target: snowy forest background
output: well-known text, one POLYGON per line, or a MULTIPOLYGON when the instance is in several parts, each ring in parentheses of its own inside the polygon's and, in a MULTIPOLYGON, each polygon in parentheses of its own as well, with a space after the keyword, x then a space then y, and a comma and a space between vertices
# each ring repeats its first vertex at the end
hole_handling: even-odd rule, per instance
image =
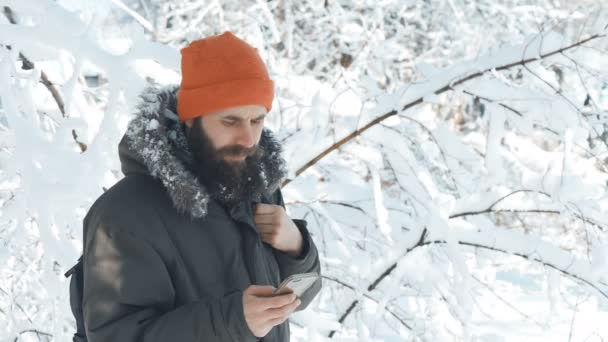
POLYGON ((82 218, 97 196, 121 178, 117 147, 141 90, 147 85, 179 83, 180 48, 193 40, 230 29, 259 49, 276 83, 277 98, 267 124, 283 141, 290 174, 283 187, 291 217, 307 219, 320 252, 325 287, 308 309, 291 317, 293 341, 604 341, 608 339, 608 13, 603 0, 299 0, 210 0, 0 0, 0 302, 0 341, 70 341, 74 328, 64 274, 81 253, 82 218))

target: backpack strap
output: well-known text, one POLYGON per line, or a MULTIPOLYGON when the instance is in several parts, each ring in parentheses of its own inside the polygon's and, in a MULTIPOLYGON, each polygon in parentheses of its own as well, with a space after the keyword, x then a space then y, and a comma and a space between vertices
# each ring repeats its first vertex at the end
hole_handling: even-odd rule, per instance
POLYGON ((70 303, 71 309, 76 321, 77 330, 73 338, 73 342, 87 342, 86 332, 85 331, 82 303, 83 295, 83 263, 81 255, 76 264, 67 271, 64 275, 67 278, 71 276, 70 285, 70 303))
POLYGON ((65 277, 68 278, 75 272, 77 267, 81 267, 82 259, 82 254, 77 261, 77 263, 73 266, 66 272, 64 274, 65 277))

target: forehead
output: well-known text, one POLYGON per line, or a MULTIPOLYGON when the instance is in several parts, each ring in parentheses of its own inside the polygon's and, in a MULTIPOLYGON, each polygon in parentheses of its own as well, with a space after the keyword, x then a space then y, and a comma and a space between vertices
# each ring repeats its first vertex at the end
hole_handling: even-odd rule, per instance
POLYGON ((230 117, 236 117, 246 119, 250 118, 257 117, 267 114, 267 111, 265 107, 260 105, 246 105, 242 106, 237 106, 228 108, 208 114, 210 116, 214 116, 219 118, 230 117))

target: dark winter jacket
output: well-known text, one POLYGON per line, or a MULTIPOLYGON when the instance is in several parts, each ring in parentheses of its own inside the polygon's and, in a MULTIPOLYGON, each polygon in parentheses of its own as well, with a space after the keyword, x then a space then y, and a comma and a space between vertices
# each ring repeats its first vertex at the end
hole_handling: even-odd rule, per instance
MULTIPOLYGON (((244 342, 257 340, 248 327, 243 313, 242 291, 252 284, 278 286, 281 280, 294 273, 321 272, 317 250, 304 221, 294 220, 304 239, 303 255, 296 258, 275 249, 261 240, 255 227, 252 211, 256 201, 283 205, 278 180, 270 172, 266 192, 260 193, 257 200, 227 209, 212 198, 185 165, 183 132, 176 126, 175 105, 176 87, 159 90, 147 89, 143 96, 139 114, 131 123, 119 147, 119 152, 125 177, 103 194, 92 206, 84 221, 84 276, 83 307, 86 330, 89 342, 224 341, 244 342)), ((289 341, 289 325, 287 321, 271 330, 261 341, 289 341)), ((305 309, 321 288, 320 279, 300 298, 302 302, 297 310, 305 309)), ((264 131, 260 144, 271 151, 280 149, 268 130, 264 131)), ((277 161, 278 153, 268 153, 263 162, 269 165, 277 161)))

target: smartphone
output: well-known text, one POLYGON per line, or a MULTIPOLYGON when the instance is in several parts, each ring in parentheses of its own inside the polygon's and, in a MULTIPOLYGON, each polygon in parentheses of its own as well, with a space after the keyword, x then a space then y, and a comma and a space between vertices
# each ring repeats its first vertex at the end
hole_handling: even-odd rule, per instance
POLYGON ((290 276, 281 282, 278 288, 274 290, 273 295, 279 295, 289 293, 295 293, 297 297, 301 297, 302 294, 309 288, 310 288, 315 281, 320 278, 319 274, 316 272, 307 273, 295 274, 290 276))

